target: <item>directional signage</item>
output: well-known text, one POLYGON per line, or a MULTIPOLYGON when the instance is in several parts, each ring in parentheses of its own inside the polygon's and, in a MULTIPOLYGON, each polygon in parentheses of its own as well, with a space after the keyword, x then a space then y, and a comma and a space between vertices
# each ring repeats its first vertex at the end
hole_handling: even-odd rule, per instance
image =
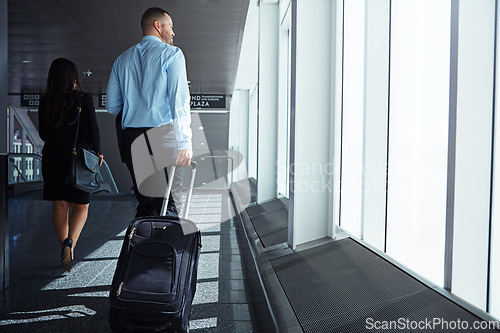
POLYGON ((97 96, 99 96, 99 99, 98 104, 99 102, 99 107, 105 108, 106 106, 106 93, 101 93, 97 96))
POLYGON ((191 108, 196 109, 226 109, 226 95, 218 94, 191 94, 191 100, 190 104, 191 108))
POLYGON ((20 100, 21 107, 37 107, 39 106, 40 96, 42 94, 38 93, 21 93, 21 102, 20 100))
MULTIPOLYGON (((190 107, 194 109, 226 109, 226 95, 218 94, 191 94, 190 107)), ((106 94, 102 92, 99 96, 99 106, 105 108, 106 106, 106 94)))

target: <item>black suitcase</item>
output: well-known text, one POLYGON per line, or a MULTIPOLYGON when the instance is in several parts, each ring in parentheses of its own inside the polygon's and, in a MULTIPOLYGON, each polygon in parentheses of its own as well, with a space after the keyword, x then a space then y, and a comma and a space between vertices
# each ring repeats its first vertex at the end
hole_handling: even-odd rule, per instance
MULTIPOLYGON (((113 332, 187 332, 191 307, 196 288, 197 271, 201 245, 201 235, 195 223, 187 219, 174 216, 164 216, 172 183, 170 179, 162 211, 162 216, 137 218, 130 223, 126 233, 113 279, 109 298, 110 302, 109 322, 113 332)), ((187 217, 194 180, 196 163, 192 163, 191 182, 183 216, 187 217)), ((173 168, 170 175, 174 174, 173 168)))

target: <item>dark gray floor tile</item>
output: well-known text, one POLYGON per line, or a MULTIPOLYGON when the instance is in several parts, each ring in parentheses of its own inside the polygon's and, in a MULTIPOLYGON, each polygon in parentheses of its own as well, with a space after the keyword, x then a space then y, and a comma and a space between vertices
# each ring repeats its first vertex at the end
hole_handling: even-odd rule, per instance
POLYGON ((229 261, 231 260, 224 261, 224 259, 221 263, 221 268, 223 271, 242 270, 243 268, 244 263, 241 262, 241 260, 235 261, 229 261))
POLYGON ((220 325, 219 328, 218 332, 225 333, 251 333, 253 332, 258 333, 258 331, 254 331, 252 325, 253 324, 249 321, 235 321, 231 322, 225 322, 220 325))
MULTIPOLYGON (((121 197, 116 199, 100 197, 91 201, 88 220, 82 233, 75 254, 78 259, 71 273, 66 273, 60 265, 60 250, 50 219, 52 204, 41 200, 41 194, 10 199, 10 288, 0 293, 0 332, 96 332, 110 332, 107 321, 109 289, 126 228, 134 216, 136 204, 132 197, 121 197)), ((262 332, 253 328, 259 326, 261 321, 270 320, 269 315, 258 310, 262 297, 261 287, 250 269, 254 264, 249 252, 246 241, 243 231, 234 220, 221 220, 221 216, 226 216, 229 197, 225 194, 217 193, 213 196, 207 191, 193 195, 193 204, 200 220, 207 220, 205 231, 199 269, 197 294, 192 308, 193 332, 262 332)))
POLYGON ((241 280, 245 280, 245 276, 244 275, 243 270, 233 269, 230 270, 225 272, 223 278, 224 279, 241 280))
POLYGON ((224 314, 223 320, 230 321, 250 321, 251 319, 250 309, 248 304, 222 304, 221 307, 224 314))
POLYGON ((222 303, 241 304, 248 304, 248 301, 245 290, 226 290, 225 292, 221 293, 221 299, 222 303))
POLYGON ((226 262, 234 262, 241 263, 242 261, 242 256, 239 254, 228 254, 225 250, 223 254, 221 257, 221 261, 226 262))
POLYGON ((245 290, 246 288, 246 286, 243 280, 234 280, 226 279, 222 279, 219 281, 220 285, 220 289, 218 290, 245 290))

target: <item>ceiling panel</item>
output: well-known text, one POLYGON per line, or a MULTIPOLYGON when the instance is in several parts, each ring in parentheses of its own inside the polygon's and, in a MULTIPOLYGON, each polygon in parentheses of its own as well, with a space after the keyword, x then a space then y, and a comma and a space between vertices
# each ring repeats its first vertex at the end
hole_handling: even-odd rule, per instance
POLYGON ((238 59, 249 0, 170 0, 164 1, 142 0, 88 0, 84 1, 68 0, 8 0, 9 75, 9 94, 17 94, 26 90, 43 92, 50 62, 59 57, 65 57, 74 61, 80 73, 89 68, 93 74, 89 77, 81 76, 82 84, 87 91, 97 94, 105 91, 112 63, 123 51, 141 40, 140 19, 144 10, 150 7, 160 7, 171 13, 174 25, 175 44, 181 48, 185 54, 191 93, 203 93, 232 94, 238 59))

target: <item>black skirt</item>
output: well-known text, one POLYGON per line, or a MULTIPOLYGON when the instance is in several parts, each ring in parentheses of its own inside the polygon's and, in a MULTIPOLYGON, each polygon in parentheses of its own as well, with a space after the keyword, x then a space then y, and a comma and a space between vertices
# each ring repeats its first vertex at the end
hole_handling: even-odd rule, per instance
POLYGON ((60 200, 80 204, 88 204, 90 199, 90 193, 76 189, 66 184, 65 180, 70 166, 71 158, 71 152, 67 153, 61 153, 43 154, 42 159, 42 175, 44 180, 43 199, 51 201, 60 200))

